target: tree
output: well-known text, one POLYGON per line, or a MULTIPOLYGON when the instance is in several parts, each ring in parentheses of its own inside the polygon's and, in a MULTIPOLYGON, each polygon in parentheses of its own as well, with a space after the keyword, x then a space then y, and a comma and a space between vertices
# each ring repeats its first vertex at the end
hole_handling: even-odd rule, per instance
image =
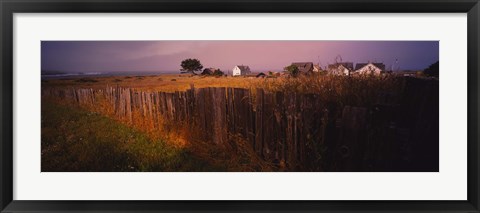
POLYGON ((427 69, 425 69, 423 73, 428 76, 437 76, 438 78, 439 74, 439 63, 438 61, 436 62, 435 63, 430 65, 427 69))
POLYGON ((297 66, 295 65, 291 65, 284 68, 284 69, 288 74, 289 72, 290 76, 295 77, 297 77, 299 73, 299 70, 297 66))
POLYGON ((190 59, 186 59, 181 62, 181 67, 182 67, 181 71, 184 72, 188 73, 189 72, 193 74, 196 74, 195 71, 199 71, 202 70, 203 66, 198 59, 194 59, 188 58, 190 59))

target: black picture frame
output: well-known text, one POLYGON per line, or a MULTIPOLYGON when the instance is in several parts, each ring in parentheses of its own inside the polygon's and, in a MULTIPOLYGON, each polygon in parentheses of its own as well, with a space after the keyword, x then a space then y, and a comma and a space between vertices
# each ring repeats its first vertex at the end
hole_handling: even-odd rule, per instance
POLYGON ((213 0, 88 0, 81 1, 54 0, 0 0, 1 14, 1 52, 0 63, 2 69, 0 73, 1 85, 1 118, 0 169, 1 173, 0 182, 0 206, 1 212, 133 212, 141 211, 184 212, 196 211, 207 212, 215 211, 226 212, 309 212, 313 211, 344 212, 366 211, 415 212, 480 212, 479 185, 479 159, 478 126, 479 116, 478 112, 479 78, 479 20, 480 6, 478 0, 382 0, 339 0, 335 1, 327 0, 233 0, 229 1, 213 0), (265 12, 270 13, 282 12, 311 13, 333 12, 362 13, 468 13, 468 156, 468 199, 464 201, 19 201, 13 200, 13 159, 12 155, 13 139, 13 112, 15 108, 13 104, 13 13, 45 13, 108 13, 125 12, 158 13, 187 12, 200 13, 204 12, 253 13, 265 12))

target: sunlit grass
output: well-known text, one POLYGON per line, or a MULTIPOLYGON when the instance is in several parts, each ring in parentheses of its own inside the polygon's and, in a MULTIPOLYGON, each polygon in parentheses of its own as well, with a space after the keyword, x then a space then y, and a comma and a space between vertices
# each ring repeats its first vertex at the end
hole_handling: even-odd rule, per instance
POLYGON ((188 150, 169 145, 162 139, 153 140, 148 135, 100 114, 68 106, 56 104, 46 101, 42 101, 42 154, 42 172, 71 171, 93 172, 98 171, 104 172, 115 171, 222 171, 222 168, 212 166, 192 155, 188 150))
POLYGON ((211 87, 229 87, 248 88, 252 82, 260 82, 260 79, 249 77, 224 77, 226 76, 218 77, 183 74, 176 75, 162 75, 138 77, 132 76, 127 76, 123 77, 119 76, 113 77, 100 77, 88 79, 84 79, 78 82, 78 78, 66 79, 53 79, 45 80, 42 86, 46 88, 51 87, 68 87, 83 88, 104 89, 107 85, 141 89, 145 91, 162 91, 166 92, 183 91, 189 89, 192 83, 196 88, 211 87))

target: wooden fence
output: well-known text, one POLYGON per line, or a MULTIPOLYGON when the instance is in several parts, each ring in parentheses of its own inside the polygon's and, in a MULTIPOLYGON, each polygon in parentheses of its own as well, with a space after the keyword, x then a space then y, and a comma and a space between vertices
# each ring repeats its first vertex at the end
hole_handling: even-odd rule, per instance
POLYGON ((155 126, 163 125, 167 123, 187 126, 191 131, 195 131, 195 140, 207 141, 214 145, 233 143, 232 136, 238 136, 246 140, 261 158, 277 165, 284 164, 288 171, 438 171, 438 81, 406 78, 403 93, 393 95, 401 97, 391 98, 392 94, 381 94, 376 104, 368 108, 364 107, 347 106, 342 108, 331 104, 320 103, 316 94, 303 94, 278 92, 268 93, 261 89, 251 90, 239 88, 192 88, 186 91, 170 93, 138 91, 134 89, 114 87, 99 90, 87 89, 42 89, 42 97, 55 97, 81 105, 97 105, 99 100, 106 100, 119 118, 133 122, 137 119, 150 119, 155 126), (141 113, 140 117, 132 116, 134 111, 141 113))

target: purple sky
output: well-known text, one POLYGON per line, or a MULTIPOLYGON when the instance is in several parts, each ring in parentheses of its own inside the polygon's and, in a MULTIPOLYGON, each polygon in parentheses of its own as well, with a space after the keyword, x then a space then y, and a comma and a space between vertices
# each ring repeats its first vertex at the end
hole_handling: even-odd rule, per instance
POLYGON ((248 65, 254 71, 279 70, 293 62, 307 62, 320 63, 323 67, 334 62, 337 55, 341 55, 344 62, 362 63, 369 62, 384 62, 389 70, 397 58, 398 62, 394 69, 409 70, 424 69, 439 59, 439 41, 433 41, 41 41, 41 66, 44 71, 83 72, 162 71, 171 72, 179 71, 181 61, 187 58, 196 58, 200 60, 204 67, 215 67, 225 71, 230 70, 236 65, 248 65))

